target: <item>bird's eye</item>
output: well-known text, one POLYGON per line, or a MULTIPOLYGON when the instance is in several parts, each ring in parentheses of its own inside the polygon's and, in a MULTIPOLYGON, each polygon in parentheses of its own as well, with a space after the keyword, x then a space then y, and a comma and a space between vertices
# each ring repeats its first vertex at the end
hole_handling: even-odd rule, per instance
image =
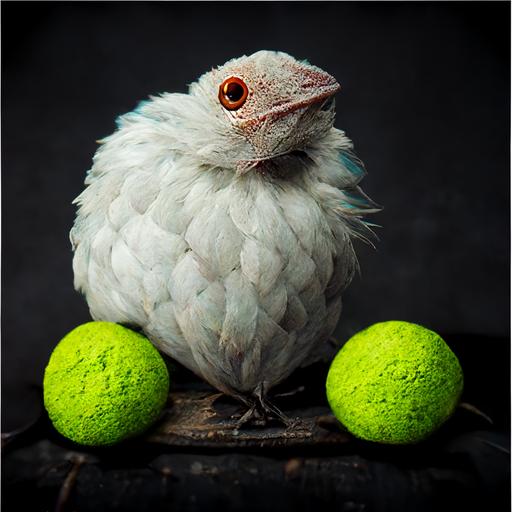
POLYGON ((219 88, 219 102, 228 110, 238 110, 245 102, 248 95, 248 87, 240 78, 234 77, 230 77, 223 81, 219 88))

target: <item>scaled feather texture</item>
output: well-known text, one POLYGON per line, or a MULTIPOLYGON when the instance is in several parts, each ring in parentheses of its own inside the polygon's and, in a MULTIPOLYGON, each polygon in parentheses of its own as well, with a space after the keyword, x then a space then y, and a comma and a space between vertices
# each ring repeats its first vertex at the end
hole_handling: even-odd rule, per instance
POLYGON ((320 69, 281 52, 261 51, 233 60, 204 74, 185 94, 163 94, 144 102, 134 111, 119 117, 117 131, 102 141, 85 182, 87 186, 75 202, 79 207, 71 234, 75 287, 84 293, 93 318, 139 327, 162 350, 220 390, 249 404, 252 396, 265 394, 300 365, 310 362, 335 328, 341 309, 341 295, 358 267, 351 238, 370 238, 371 232, 361 216, 379 209, 358 187, 366 171, 352 152, 352 144, 342 131, 334 128, 334 95, 340 87, 335 79, 320 69), (244 103, 236 109, 227 108, 220 100, 223 82, 234 77, 246 86, 248 94, 244 103))

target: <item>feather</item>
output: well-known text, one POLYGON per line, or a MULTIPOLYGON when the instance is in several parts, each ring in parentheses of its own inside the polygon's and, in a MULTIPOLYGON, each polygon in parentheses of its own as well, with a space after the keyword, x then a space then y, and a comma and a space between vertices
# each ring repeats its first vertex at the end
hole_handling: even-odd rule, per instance
POLYGON ((351 189, 346 189, 342 191, 343 196, 342 203, 342 207, 351 211, 355 214, 360 214, 375 213, 381 210, 383 208, 378 205, 365 194, 359 186, 351 189))
POLYGON ((219 347, 223 350, 233 353, 233 357, 236 357, 236 353, 248 347, 253 339, 257 322, 258 306, 257 294, 253 286, 247 281, 239 270, 235 270, 224 280, 226 307, 226 313, 219 342, 219 347))
POLYGON ((227 276, 233 269, 240 266, 240 253, 243 242, 239 232, 225 211, 217 203, 210 206, 203 207, 190 223, 185 234, 185 240, 193 251, 201 258, 209 261, 212 272, 221 277, 227 276))
POLYGON ((197 295, 206 289, 210 285, 208 281, 200 271, 197 258, 192 251, 187 251, 186 253, 171 271, 169 277, 167 284, 171 297, 174 302, 182 307, 186 307, 189 302, 197 295))
POLYGON ((354 180, 354 183, 358 183, 366 175, 366 171, 362 162, 354 155, 348 151, 341 151, 338 155, 339 161, 340 161, 345 172, 351 175, 354 180))
POLYGON ((288 295, 287 288, 283 283, 284 279, 280 279, 281 282, 270 290, 266 295, 260 296, 260 304, 268 316, 276 323, 280 323, 286 311, 288 303, 288 295))
POLYGON ((265 296, 273 290, 284 266, 283 258, 275 248, 270 249, 253 239, 246 239, 240 253, 240 262, 242 272, 255 287, 261 296, 265 296))

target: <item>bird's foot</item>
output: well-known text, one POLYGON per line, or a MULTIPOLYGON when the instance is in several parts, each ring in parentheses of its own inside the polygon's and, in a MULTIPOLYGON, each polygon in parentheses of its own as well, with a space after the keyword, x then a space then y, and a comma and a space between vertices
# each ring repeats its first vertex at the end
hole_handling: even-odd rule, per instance
MULTIPOLYGON (((300 420, 297 418, 291 418, 286 415, 265 396, 263 386, 260 385, 251 398, 251 403, 248 410, 236 421, 237 429, 248 425, 252 425, 264 427, 275 421, 283 425, 287 428, 291 428, 297 425, 300 420)), ((245 399, 243 403, 247 403, 245 399)))
POLYGON ((291 428, 299 422, 299 418, 291 418, 286 415, 270 402, 266 401, 265 404, 255 403, 237 420, 235 424, 237 429, 250 426, 265 427, 269 426, 273 423, 277 422, 283 425, 287 428, 291 428))

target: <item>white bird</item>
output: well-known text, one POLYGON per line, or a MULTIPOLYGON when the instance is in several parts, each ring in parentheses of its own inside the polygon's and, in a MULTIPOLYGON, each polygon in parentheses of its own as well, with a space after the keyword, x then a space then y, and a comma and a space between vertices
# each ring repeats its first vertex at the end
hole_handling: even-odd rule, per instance
POLYGON ((185 94, 163 94, 141 103, 137 109, 119 118, 116 132, 102 140, 85 181, 86 189, 73 201, 80 206, 70 236, 74 252, 74 287, 84 293, 93 318, 140 327, 155 346, 225 393, 233 396, 250 406, 246 418, 267 413, 280 415, 267 399, 268 390, 287 377, 294 369, 314 359, 317 348, 326 342, 337 324, 341 308, 341 294, 358 267, 351 239, 372 233, 361 216, 379 209, 357 186, 365 172, 344 132, 334 128, 334 94, 341 88, 333 77, 316 67, 281 52, 262 51, 232 60, 204 74, 185 94))

